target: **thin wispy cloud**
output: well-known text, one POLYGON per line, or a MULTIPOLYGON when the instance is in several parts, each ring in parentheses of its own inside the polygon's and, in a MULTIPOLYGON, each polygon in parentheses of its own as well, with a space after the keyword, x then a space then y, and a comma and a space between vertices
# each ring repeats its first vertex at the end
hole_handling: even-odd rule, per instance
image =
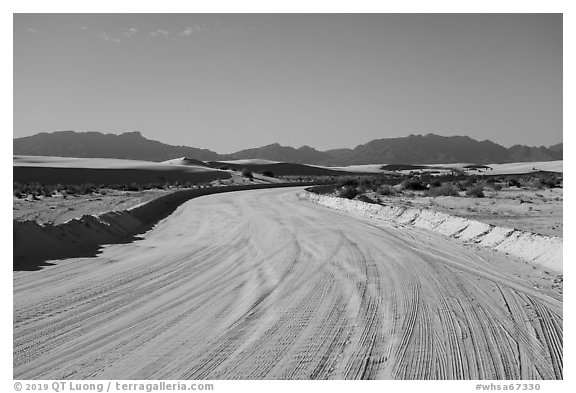
POLYGON ((127 28, 123 30, 122 34, 127 37, 129 38, 134 36, 135 35, 139 32, 139 29, 132 27, 131 28, 127 28))
POLYGON ((149 36, 154 37, 158 37, 167 38, 170 36, 170 32, 166 30, 158 29, 155 30, 149 33, 149 36))
POLYGON ((90 30, 89 27, 85 26, 81 26, 80 29, 82 30, 86 30, 84 31, 90 30))
POLYGON ((193 24, 195 25, 187 26, 181 33, 180 31, 179 35, 185 37, 190 36, 195 33, 207 32, 212 30, 211 26, 204 24, 193 24))
POLYGON ((256 28, 252 26, 242 27, 244 26, 232 27, 223 25, 217 21, 210 24, 196 24, 188 26, 177 35, 183 37, 190 37, 196 33, 209 32, 232 34, 235 32, 239 32, 249 30, 253 30, 256 28))
POLYGON ((37 34, 39 31, 38 29, 32 28, 27 28, 26 31, 33 34, 37 34))
POLYGON ((194 26, 189 26, 179 33, 179 35, 185 37, 190 36, 196 32, 199 31, 197 25, 192 25, 194 26))
POLYGON ((108 42, 120 43, 123 41, 118 38, 112 37, 107 34, 102 32, 95 35, 95 37, 101 40, 108 42))

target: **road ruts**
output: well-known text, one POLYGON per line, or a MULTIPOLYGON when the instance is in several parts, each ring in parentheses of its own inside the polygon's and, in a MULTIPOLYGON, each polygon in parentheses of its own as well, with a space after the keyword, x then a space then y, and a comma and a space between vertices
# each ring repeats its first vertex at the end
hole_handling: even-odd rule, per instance
MULTIPOLYGON (((37 272, 14 272, 13 341, 14 378, 21 379, 562 379, 562 299, 513 274, 497 256, 416 228, 398 227, 334 211, 298 198, 294 188, 237 192, 201 197, 187 202, 134 243, 109 246, 96 258, 62 260, 37 272)), ((515 266, 530 272, 530 266, 515 266)))

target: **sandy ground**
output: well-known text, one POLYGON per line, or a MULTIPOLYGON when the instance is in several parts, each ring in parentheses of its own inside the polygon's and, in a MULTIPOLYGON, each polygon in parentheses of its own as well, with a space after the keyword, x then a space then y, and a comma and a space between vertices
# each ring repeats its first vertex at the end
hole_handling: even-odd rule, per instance
POLYGON ((552 236, 563 237, 563 188, 535 190, 526 190, 515 188, 508 188, 497 192, 493 191, 485 191, 485 198, 447 197, 409 197, 405 196, 393 197, 380 197, 382 203, 423 208, 423 207, 453 215, 472 219, 494 225, 512 228, 552 236))
POLYGON ((14 272, 13 369, 15 379, 257 379, 272 378, 295 379, 562 379, 562 280, 475 245, 465 246, 428 231, 357 218, 298 198, 295 188, 238 192, 201 197, 185 203, 135 243, 106 246, 98 257, 62 260, 37 272, 14 272))
POLYGON ((168 189, 166 190, 124 191, 112 190, 106 190, 107 194, 105 195, 96 194, 92 195, 70 196, 64 198, 60 195, 47 198, 41 196, 39 200, 13 198, 13 218, 20 221, 29 220, 33 220, 41 224, 49 223, 60 224, 72 219, 81 217, 84 215, 95 215, 105 213, 111 211, 119 211, 129 209, 170 193, 178 189, 168 189))

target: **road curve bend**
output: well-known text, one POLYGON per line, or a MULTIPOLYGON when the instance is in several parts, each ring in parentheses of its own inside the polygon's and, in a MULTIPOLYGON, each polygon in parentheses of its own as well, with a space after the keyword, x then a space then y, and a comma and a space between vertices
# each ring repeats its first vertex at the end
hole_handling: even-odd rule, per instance
POLYGON ((134 243, 106 246, 98 257, 63 260, 39 271, 14 272, 13 351, 14 379, 525 379, 562 379, 562 301, 503 268, 478 250, 422 230, 361 219, 299 199, 295 189, 272 189, 211 195, 190 200, 134 243))

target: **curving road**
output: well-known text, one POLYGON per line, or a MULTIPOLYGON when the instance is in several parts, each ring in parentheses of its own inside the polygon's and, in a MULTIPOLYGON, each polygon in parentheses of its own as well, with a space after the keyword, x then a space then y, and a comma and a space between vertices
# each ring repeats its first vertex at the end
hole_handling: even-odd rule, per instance
POLYGON ((14 379, 494 379, 562 379, 562 299, 538 288, 506 267, 509 263, 428 232, 364 220, 299 199, 295 189, 272 189, 211 195, 188 201, 135 243, 107 246, 97 258, 65 260, 36 272, 14 272, 14 379))

